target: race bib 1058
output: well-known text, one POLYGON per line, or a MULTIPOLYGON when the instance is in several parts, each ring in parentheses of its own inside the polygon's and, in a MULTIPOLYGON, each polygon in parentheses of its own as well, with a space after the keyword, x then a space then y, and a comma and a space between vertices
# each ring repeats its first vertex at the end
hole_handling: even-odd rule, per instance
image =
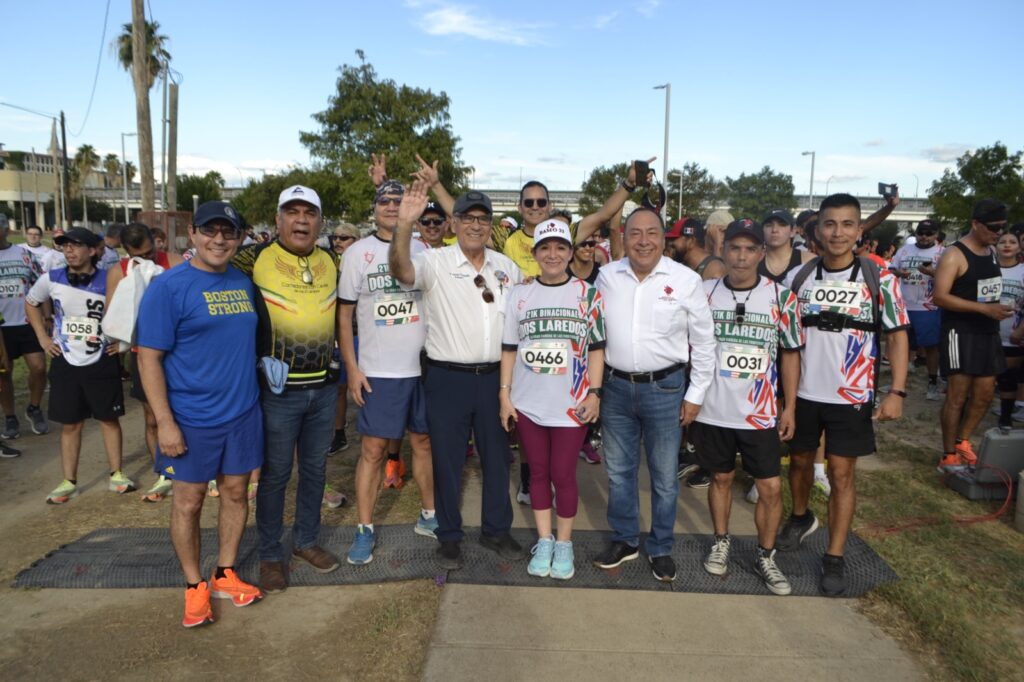
POLYGON ((61 334, 69 340, 76 341, 99 342, 100 321, 93 318, 74 316, 68 316, 61 319, 61 334))

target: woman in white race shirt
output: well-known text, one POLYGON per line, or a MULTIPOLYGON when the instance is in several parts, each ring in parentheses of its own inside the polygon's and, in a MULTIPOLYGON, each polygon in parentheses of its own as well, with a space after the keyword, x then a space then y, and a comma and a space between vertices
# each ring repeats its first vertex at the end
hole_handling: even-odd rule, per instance
POLYGON ((565 272, 574 252, 569 227, 557 220, 548 220, 535 228, 533 254, 542 272, 533 282, 515 286, 509 296, 505 318, 499 394, 501 423, 508 431, 515 425, 521 448, 530 467, 531 499, 539 537, 527 570, 530 575, 568 580, 575 574, 571 534, 578 503, 576 461, 589 425, 597 420, 604 365, 604 334, 603 302, 596 287, 565 272), (552 483, 557 509, 556 534, 552 535, 552 483))
POLYGON ((1002 284, 1000 302, 1014 308, 1014 314, 1000 322, 1000 335, 1003 353, 1006 359, 1006 370, 997 377, 997 386, 1000 396, 999 418, 998 425, 1001 431, 1007 433, 1012 429, 1016 397, 1024 360, 1024 285, 1024 263, 1019 262, 1021 247, 1020 237, 1012 232, 1006 232, 1000 236, 996 246, 996 254, 1002 277, 1002 284))

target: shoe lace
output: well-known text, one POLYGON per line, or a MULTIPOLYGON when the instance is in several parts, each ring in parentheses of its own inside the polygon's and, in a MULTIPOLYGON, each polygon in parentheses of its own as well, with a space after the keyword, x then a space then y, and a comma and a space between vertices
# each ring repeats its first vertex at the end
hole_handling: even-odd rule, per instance
POLYGON ((758 562, 762 572, 769 582, 775 583, 784 582, 785 576, 778 567, 774 560, 774 552, 771 554, 759 557, 758 562))
POLYGON ((554 549, 554 560, 557 562, 562 562, 569 561, 572 556, 572 545, 570 541, 565 543, 556 543, 554 549))
POLYGON ((531 549, 531 555, 535 555, 539 552, 550 554, 554 548, 554 542, 547 538, 541 538, 531 549))
POLYGON ((714 563, 724 563, 727 561, 731 543, 730 539, 726 538, 724 539, 716 540, 713 545, 710 555, 710 561, 714 563))

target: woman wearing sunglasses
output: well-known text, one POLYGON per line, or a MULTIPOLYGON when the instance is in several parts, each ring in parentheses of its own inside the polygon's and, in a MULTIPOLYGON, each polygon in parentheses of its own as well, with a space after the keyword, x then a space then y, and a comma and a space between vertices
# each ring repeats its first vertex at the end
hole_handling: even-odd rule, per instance
POLYGON ((571 534, 578 504, 576 460, 589 426, 598 419, 603 368, 604 326, 602 297, 594 286, 566 272, 574 249, 569 227, 559 220, 549 220, 535 227, 533 255, 540 269, 540 275, 528 284, 516 286, 509 295, 505 314, 499 395, 501 424, 509 431, 515 426, 523 453, 530 467, 531 501, 539 537, 527 570, 530 575, 567 580, 574 576, 574 560, 571 534), (557 504, 557 519, 552 529, 552 483, 557 504))

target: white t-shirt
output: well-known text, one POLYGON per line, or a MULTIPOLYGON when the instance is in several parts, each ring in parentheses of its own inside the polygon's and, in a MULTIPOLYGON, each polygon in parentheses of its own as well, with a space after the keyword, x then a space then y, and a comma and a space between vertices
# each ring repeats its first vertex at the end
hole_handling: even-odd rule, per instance
POLYGON ((68 272, 66 268, 58 268, 41 276, 27 294, 26 301, 33 305, 40 305, 48 299, 53 301, 54 320, 52 338, 60 346, 64 359, 73 366, 85 366, 93 364, 102 358, 107 348, 107 344, 101 328, 101 322, 105 309, 106 287, 106 272, 98 269, 88 284, 84 286, 71 286, 68 281, 68 272))
POLYGON ((11 245, 7 248, 0 250, 0 313, 3 317, 3 326, 18 326, 27 324, 25 312, 25 295, 42 273, 41 266, 29 250, 20 245, 11 245))
MULTIPOLYGON (((390 378, 418 377, 421 373, 419 357, 426 337, 426 325, 421 291, 404 291, 391 275, 388 262, 389 243, 373 234, 356 242, 344 252, 337 295, 341 301, 356 304, 356 317, 360 335, 358 360, 359 368, 367 377, 390 378)), ((413 241, 410 254, 414 256, 425 249, 422 243, 413 241)))
POLYGON ((47 271, 46 264, 48 256, 55 250, 42 244, 33 247, 27 244, 22 244, 23 248, 31 252, 36 259, 40 264, 44 272, 47 271))
POLYGON ((590 385, 588 373, 588 352, 605 347, 604 322, 602 297, 597 288, 575 277, 570 277, 565 284, 554 286, 545 285, 539 280, 514 286, 508 298, 502 343, 503 350, 516 350, 510 398, 515 408, 535 423, 547 427, 575 427, 584 424, 575 415, 575 408, 586 396, 590 385))
POLYGON ((907 311, 927 311, 938 310, 932 301, 933 294, 934 278, 919 271, 918 265, 929 265, 936 266, 944 250, 942 246, 936 244, 926 249, 919 248, 915 243, 902 246, 891 261, 891 269, 905 269, 910 271, 909 276, 900 280, 900 285, 907 311))
POLYGON ((1012 331, 1024 321, 1024 264, 1018 264, 1009 268, 1001 268, 1002 278, 1002 288, 999 302, 1013 307, 1015 311, 1014 315, 1000 322, 1000 336, 1003 346, 1011 346, 1010 337, 1012 331))
POLYGON ((696 420, 711 425, 729 428, 763 430, 775 428, 777 415, 778 349, 797 350, 803 346, 803 332, 799 321, 797 297, 788 289, 765 277, 760 277, 758 283, 750 290, 731 290, 724 280, 715 279, 704 282, 714 323, 716 343, 716 371, 696 420), (745 305, 743 323, 736 322, 737 303, 745 305))
POLYGON ((40 262, 40 265, 43 272, 47 272, 51 270, 67 266, 66 259, 62 251, 55 249, 50 249, 49 253, 46 254, 40 262))
MULTIPOLYGON (((832 404, 860 404, 872 401, 875 387, 874 359, 879 349, 875 332, 846 328, 838 332, 824 331, 815 326, 804 325, 805 344, 801 357, 801 373, 798 396, 803 399, 832 404)), ((839 313, 853 311, 856 320, 872 324, 874 312, 870 292, 858 267, 856 281, 860 286, 848 287, 854 265, 832 273, 822 267, 822 280, 817 280, 814 269, 803 283, 798 293, 801 320, 824 311, 839 313), (811 303, 812 293, 818 301, 834 300, 835 304, 811 303), (851 307, 843 306, 839 301, 851 300, 851 307)), ((882 330, 889 332, 907 328, 909 323, 898 280, 889 271, 882 271, 880 277, 880 297, 882 330)), ((786 285, 790 287, 799 269, 794 269, 786 279, 786 285)))

